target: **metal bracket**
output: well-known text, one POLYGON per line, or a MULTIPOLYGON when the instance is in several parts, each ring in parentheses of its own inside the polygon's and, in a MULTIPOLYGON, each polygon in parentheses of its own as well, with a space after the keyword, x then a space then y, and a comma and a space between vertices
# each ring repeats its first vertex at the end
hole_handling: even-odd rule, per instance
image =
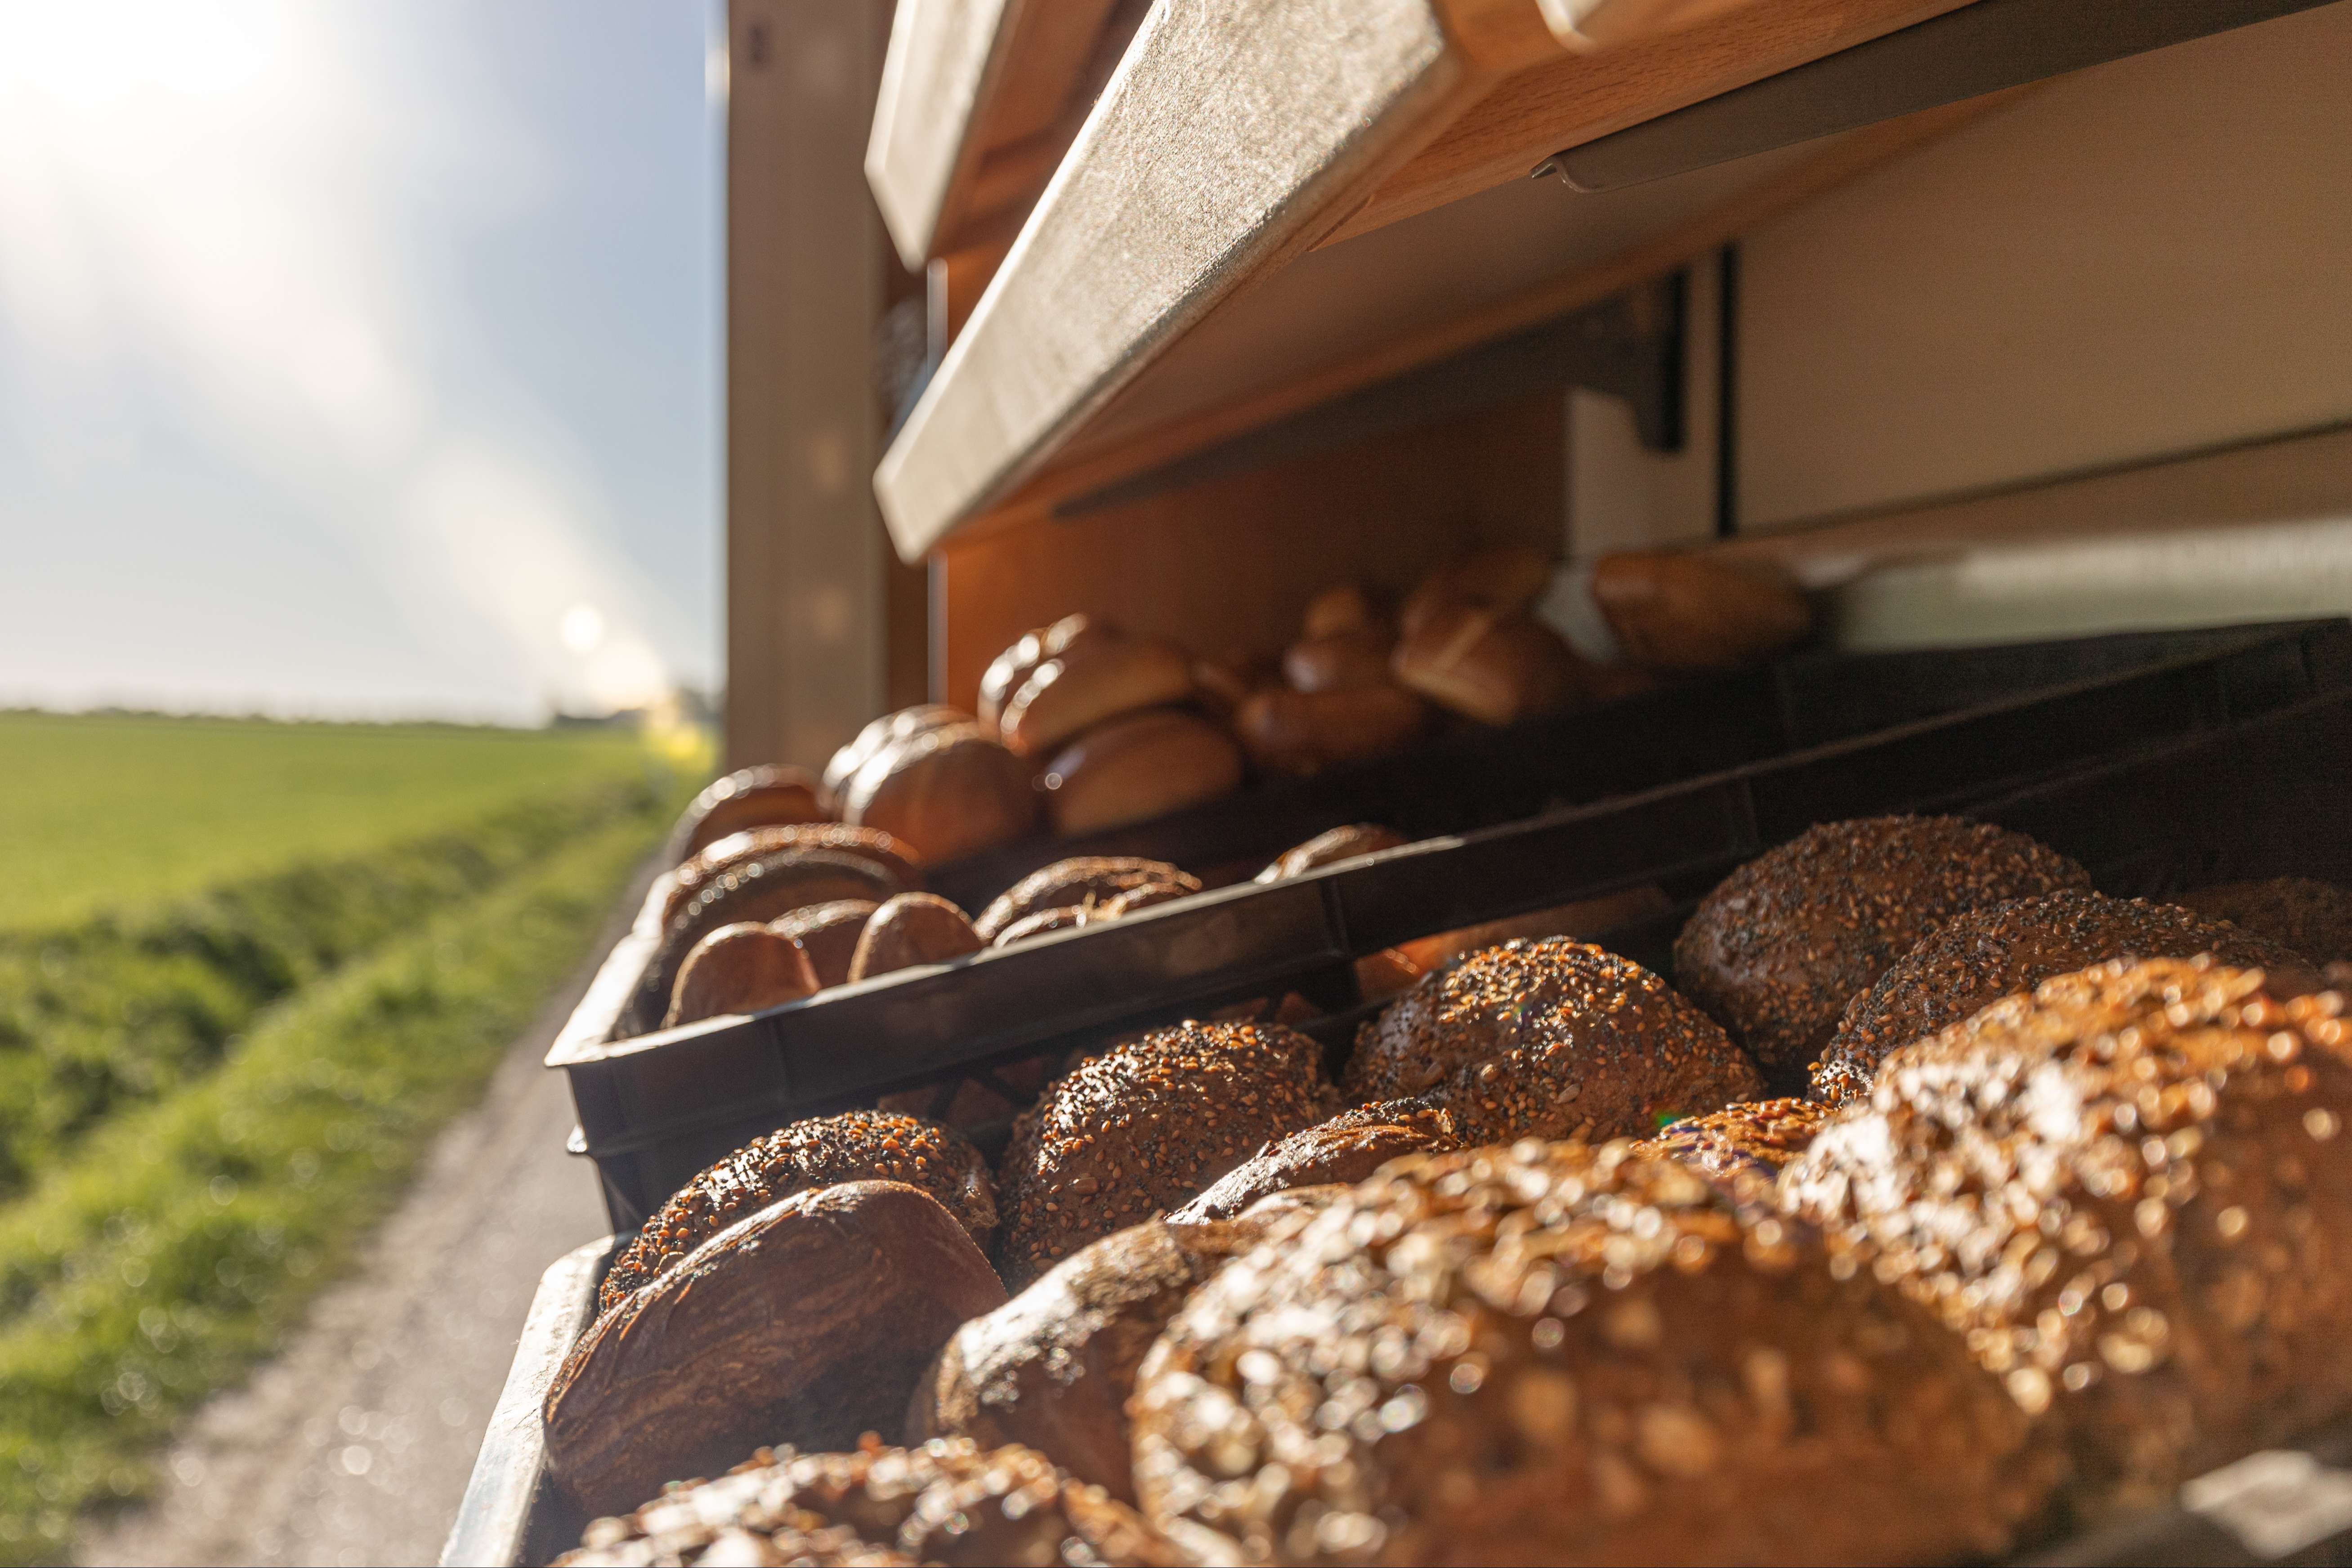
POLYGON ((1579 386, 1625 398, 1633 406, 1638 437, 1651 451, 1679 452, 1685 440, 1684 349, 1686 274, 1679 271, 1576 312, 1367 387, 1060 504, 1054 514, 1067 519, 1323 451, 1342 448, 1395 430, 1434 424, 1544 389, 1579 386))
POLYGON ((1943 15, 1552 155, 1532 172, 1537 178, 1554 174, 1578 192, 1599 193, 1679 174, 2315 7, 2327 0, 1977 0, 1943 15))

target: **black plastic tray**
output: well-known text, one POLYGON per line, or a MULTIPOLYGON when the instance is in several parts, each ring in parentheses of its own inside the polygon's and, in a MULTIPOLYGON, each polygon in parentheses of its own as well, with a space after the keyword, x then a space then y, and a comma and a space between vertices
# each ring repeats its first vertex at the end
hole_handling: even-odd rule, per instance
MULTIPOLYGON (((573 1148, 594 1158, 615 1230, 629 1231, 680 1184, 726 1152, 788 1121, 1099 1041, 1104 1036, 1294 991, 1328 1014, 1356 1004, 1353 960, 1402 941, 1641 885, 1694 897, 1734 865, 1815 822, 1886 811, 1965 807, 2039 778, 2184 738, 2221 732, 2315 694, 2352 687, 2352 625, 2339 621, 2207 636, 2204 651, 1888 729, 1618 798, 1462 834, 1441 833, 1391 852, 1274 885, 1241 884, 1179 900, 1124 920, 835 990, 782 1008, 615 1042, 602 1037, 655 940, 642 929, 616 949, 548 1059, 567 1071, 581 1120, 573 1148)), ((1515 741, 1520 774, 1575 773, 1578 758, 1549 752, 1524 730, 1478 741, 1500 752, 1515 741)), ((1956 656, 1956 667, 1985 668, 1990 653, 1956 656)), ((1871 704, 1821 700, 1827 711, 1853 713, 1871 704)), ((1392 801, 1408 801, 1417 787, 1390 782, 1392 801)), ((1865 678, 1831 663, 1850 689, 1865 678)))
MULTIPOLYGON (((2263 714, 2158 741, 1979 799, 1968 814, 2028 832, 2083 862, 2104 892, 2160 896, 2214 880, 2296 873, 2352 881, 2352 690, 2340 689, 2263 714)), ((2252 1456, 2183 1488, 2179 1503, 2066 1542, 2042 1543, 2020 1561, 2047 1564, 2352 1563, 2352 1423, 2333 1427, 2295 1447, 2252 1456)), ((544 1278, 443 1560, 446 1564, 542 1563, 575 1542, 586 1519, 547 1479, 538 1408, 565 1352, 587 1325, 612 1241, 568 1254, 544 1278)), ((1844 791, 1816 811, 1748 776, 1745 854, 1845 810, 1844 791)), ((1321 880, 1368 900, 1368 884, 1427 867, 1404 851, 1361 868, 1337 869, 1321 880)), ((1602 937, 1603 944, 1654 964, 1675 925, 1673 916, 1602 937)), ((1834 780, 1816 757, 1776 780, 1777 790, 1834 780)), ((1972 732, 1965 723, 1913 733, 1966 746, 1972 732)), ((1731 784, 1718 779, 1689 794, 1717 799, 1731 784)), ((1551 826, 1608 819, 1582 812, 1551 826)))

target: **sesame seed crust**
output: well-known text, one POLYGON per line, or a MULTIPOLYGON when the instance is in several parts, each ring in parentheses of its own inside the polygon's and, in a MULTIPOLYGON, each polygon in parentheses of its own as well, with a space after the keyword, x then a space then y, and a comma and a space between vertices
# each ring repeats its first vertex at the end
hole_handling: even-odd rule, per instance
POLYGON ((1925 939, 1847 1005, 1837 1033, 1811 1070, 1810 1099, 1832 1105, 1868 1095, 1872 1076, 1889 1053, 1958 1023, 2003 996, 2028 992, 2047 979, 2116 959, 2191 957, 2206 952, 2234 966, 2264 968, 2306 990, 2314 978, 2298 955, 2280 945, 2176 906, 2069 890, 1959 914, 1925 939))
POLYGON ((1318 1043, 1282 1026, 1188 1022, 1113 1046, 1054 1082, 1017 1121, 1000 1169, 1005 1217, 999 1268, 1016 1290, 1088 1243, 1186 1201, 1267 1143, 1323 1120, 1332 1110, 1318 1043))
POLYGON ((1781 1177, 1782 1202, 1827 1226, 1843 1264, 1891 1281, 1935 1311, 2029 1413, 2048 1413, 2071 1446, 2077 1506, 2088 1514, 2166 1501, 2180 1481, 2352 1407, 2352 1152, 2340 1133, 2352 1107, 2352 1038, 2337 993, 2273 996, 2262 973, 2200 959, 2107 963, 2049 980, 1886 1058, 1869 1100, 1843 1111, 1781 1177))
POLYGON ((1769 1186, 1776 1182, 1782 1168, 1808 1147, 1825 1122, 1827 1112, 1822 1106, 1800 1099, 1783 1098, 1735 1104, 1718 1111, 1677 1121, 1635 1146, 1635 1153, 1651 1157, 1678 1160, 1739 1194, 1750 1192, 1752 1183, 1769 1186))
POLYGON ((1717 1025, 1651 972, 1627 959, 1570 938, 1517 941, 1480 951, 1423 980, 1361 1029, 1344 1079, 1350 1099, 1377 1100, 1425 1096, 1452 1114, 1461 1143, 1471 1146, 1529 1136, 1599 1139, 1646 1133, 1666 1120, 1759 1095, 1764 1086, 1755 1068, 1717 1025))
POLYGON ((1075 1481, 1033 1450, 1015 1446, 984 1449, 964 1439, 938 1439, 913 1448, 886 1447, 871 1440, 856 1453, 810 1453, 762 1448, 723 1478, 676 1486, 629 1515, 592 1521, 579 1548, 556 1560, 560 1568, 643 1568, 713 1562, 864 1565, 1001 1563, 1159 1565, 1178 1561, 1132 1512, 1097 1488, 1075 1481))
POLYGON ((2050 1468, 2023 1416, 1925 1314, 1864 1275, 1837 1279, 1811 1229, 1762 1208, 1739 1208, 1682 1164, 1630 1156, 1629 1146, 1526 1142, 1511 1147, 1405 1158, 1346 1194, 1300 1230, 1244 1256, 1199 1289, 1146 1360, 1133 1403, 1137 1481, 1147 1518, 1196 1560, 1258 1563, 1816 1562, 1932 1560, 2000 1550, 2039 1503, 2050 1468))
POLYGON ((656 1210, 609 1268, 599 1297, 600 1310, 608 1310, 734 1222, 799 1192, 862 1180, 887 1180, 912 1185, 937 1198, 985 1254, 997 1228, 996 1195, 982 1156, 965 1138, 934 1121, 887 1111, 857 1110, 800 1121, 761 1137, 703 1171, 656 1210))
POLYGON ((1798 1068, 1811 1061, 1831 1039, 1847 1001, 1945 920, 1987 904, 2091 885, 2082 867, 2021 834, 1955 817, 1891 816, 1822 824, 1736 870, 1706 896, 1675 941, 1675 982, 1770 1071, 1798 1068))

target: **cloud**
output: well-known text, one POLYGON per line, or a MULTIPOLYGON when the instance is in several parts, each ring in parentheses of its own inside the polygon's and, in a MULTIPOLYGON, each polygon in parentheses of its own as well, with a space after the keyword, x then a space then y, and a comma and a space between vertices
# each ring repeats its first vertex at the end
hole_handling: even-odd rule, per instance
MULTIPOLYGON (((69 468, 118 415, 125 385, 161 386, 170 415, 358 548, 424 632, 463 616, 499 650, 498 676, 516 706, 631 704, 660 692, 672 678, 651 628, 677 619, 609 543, 595 488, 533 443, 465 417, 434 374, 432 292, 413 274, 389 195, 403 179, 404 116, 429 118, 424 106, 380 103, 333 12, 300 0, 109 0, 103 5, 0 0, 0 315, 36 363, 35 446, 69 468), (562 617, 582 605, 602 616, 607 631, 584 653, 565 647, 562 617)), ((494 128, 499 153, 475 196, 530 163, 511 125, 494 128)), ((435 173, 462 179, 464 163, 443 156, 435 173)))

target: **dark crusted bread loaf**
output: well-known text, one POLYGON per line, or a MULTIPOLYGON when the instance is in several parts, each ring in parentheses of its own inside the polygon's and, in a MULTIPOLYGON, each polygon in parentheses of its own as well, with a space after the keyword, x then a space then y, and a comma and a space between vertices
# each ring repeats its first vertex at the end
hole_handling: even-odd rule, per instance
POLYGON ((562 1568, 652 1568, 656 1565, 783 1563, 834 1564, 1060 1565, 1064 1568, 1153 1568, 1181 1560, 1125 1506, 1060 1473, 1042 1455, 1015 1447, 989 1449, 961 1440, 940 1440, 901 1450, 869 1442, 852 1453, 803 1453, 761 1449, 723 1478, 674 1489, 623 1518, 597 1520, 587 1527, 581 1548, 557 1560, 562 1568))
POLYGON ((980 1152, 960 1135, 934 1122, 888 1111, 859 1110, 800 1121, 755 1141, 701 1173, 658 1208, 607 1270, 599 1302, 607 1310, 734 1222, 797 1192, 862 1180, 895 1181, 919 1187, 942 1202, 984 1251, 994 1237, 997 1221, 994 1190, 980 1152))
POLYGON ((1805 1150, 1825 1121, 1828 1112, 1819 1104, 1791 1097, 1733 1104, 1721 1110, 1676 1121, 1634 1146, 1636 1155, 1679 1160, 1738 1194, 1759 1196, 1776 1182, 1782 1168, 1805 1150))
POLYGON ((793 1195, 719 1232, 680 1263, 602 1315, 570 1353, 542 1406, 549 1467, 558 1480, 591 1514, 615 1513, 656 1494, 667 1480, 718 1472, 764 1442, 845 1447, 868 1430, 895 1436, 920 1371, 961 1322, 1003 1303, 1003 1289, 962 1227, 929 1194, 896 1182, 860 1182, 793 1195))
POLYGON ((1685 993, 1724 1025, 1769 1071, 1801 1070, 1826 1046, 1848 1001, 1943 921, 1966 911, 2002 901, 2091 885, 2081 867, 2021 834, 1954 817, 1881 817, 1821 825, 1738 869, 1706 897, 1675 942, 1675 979, 1685 993))
POLYGON ((1557 938, 1490 947, 1423 980, 1361 1030, 1344 1079, 1349 1099, 1374 1100, 1427 1096, 1450 1110, 1464 1145, 1507 1142, 1525 1136, 1603 1138, 1646 1133, 1665 1119, 1708 1110, 1763 1092, 1758 1072, 1715 1023, 1643 967, 1588 943, 1557 938))
POLYGON ((1782 1176, 1783 1198, 1824 1222, 1863 1275, 1891 1280, 1938 1312, 2031 1414, 2050 1413, 2073 1449, 2077 1504, 2087 1511, 2168 1501, 2179 1482, 2352 1408, 2352 1142, 2343 1134, 2352 1110, 2352 1036, 2335 992, 2283 1000, 2265 993, 2259 972, 2168 959, 2104 965, 2053 979, 1886 1059, 1869 1100, 1839 1115, 1782 1176))
POLYGON ((1868 1094, 1872 1076, 1888 1053, 1961 1021, 2000 997, 2030 991, 2045 979, 2118 958, 2188 958, 2208 952, 2228 963, 2272 969, 2274 982, 2297 990, 2313 988, 2318 978, 2298 955, 2276 944, 2176 906, 2114 899, 2090 892, 2062 892, 1958 915, 1922 942, 1848 1004, 1837 1033, 1811 1070, 1811 1099, 1832 1104, 1868 1094))
POLYGON ((1348 1110, 1327 1121, 1267 1144, 1168 1216, 1172 1225, 1196 1225, 1235 1218, 1269 1195, 1293 1189, 1356 1182, 1370 1175, 1389 1160, 1411 1152, 1444 1151, 1461 1147, 1451 1115, 1442 1107, 1422 1100, 1391 1100, 1348 1110))
POLYGON ((1017 1121, 1000 1169, 1004 1227, 999 1256, 1005 1278, 1018 1289, 1085 1245, 1186 1200, 1248 1157, 1263 1143, 1322 1120, 1331 1110, 1318 1043, 1284 1026, 1189 1022, 1116 1045, 1054 1082, 1017 1121))
POLYGON ((1003 1308, 962 1325, 918 1384, 907 1419, 908 1439, 955 1435, 987 1445, 1017 1442, 1039 1450, 1078 1479, 1097 1484, 1123 1500, 1134 1500, 1126 1405, 1141 1359, 1167 1322, 1196 1287, 1230 1258, 1254 1246, 1279 1223, 1297 1223, 1297 1211, 1273 1209, 1217 1223, 1179 1226, 1150 1220, 1097 1240, 1056 1265, 1003 1308))
POLYGON ((2251 934, 2281 944, 2319 966, 2352 960, 2352 889, 2305 878, 2286 877, 2210 886, 2180 895, 2176 902, 2211 919, 2225 920, 2251 934))
POLYGON ((1265 1563, 1888 1563, 1996 1554, 2038 1507, 2051 1468, 2021 1412, 1927 1314, 1861 1272, 1841 1279, 1811 1230, 1764 1209, 1742 1209, 1678 1163, 1625 1158, 1627 1144, 1525 1143, 1403 1160, 1339 1198, 1300 1231, 1231 1262, 1192 1297, 1144 1362, 1132 1404, 1137 1484, 1147 1517, 1199 1561, 1265 1563))
POLYGON ((1026 876, 991 902, 972 924, 983 942, 992 942, 1013 923, 1048 910, 1106 903, 1119 894, 1154 883, 1172 884, 1189 892, 1201 890, 1199 880, 1167 862, 1134 858, 1079 857, 1057 861, 1026 876))

